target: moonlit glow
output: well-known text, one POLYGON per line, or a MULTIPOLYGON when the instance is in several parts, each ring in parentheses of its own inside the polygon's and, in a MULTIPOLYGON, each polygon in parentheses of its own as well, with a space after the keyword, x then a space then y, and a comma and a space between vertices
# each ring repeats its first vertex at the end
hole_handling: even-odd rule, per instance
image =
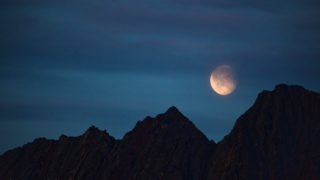
POLYGON ((213 90, 217 93, 221 95, 227 95, 231 93, 235 90, 236 86, 235 76, 231 67, 227 65, 222 65, 218 67, 212 72, 212 73, 210 77, 210 83, 213 90))

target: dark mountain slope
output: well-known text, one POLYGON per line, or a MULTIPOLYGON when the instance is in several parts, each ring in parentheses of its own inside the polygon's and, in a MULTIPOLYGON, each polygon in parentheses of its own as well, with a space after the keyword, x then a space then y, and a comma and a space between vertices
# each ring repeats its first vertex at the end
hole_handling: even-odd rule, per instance
POLYGON ((135 128, 130 132, 126 134, 119 144, 118 143, 113 152, 115 154, 113 168, 113 173, 109 179, 154 179, 173 179, 177 180, 182 179, 204 179, 206 162, 208 156, 215 146, 215 142, 210 142, 195 126, 174 107, 171 107, 166 113, 161 114, 154 118, 148 117, 143 122, 138 122, 135 128))
POLYGON ((306 90, 299 86, 289 86, 281 84, 272 91, 262 91, 252 107, 238 119, 231 133, 218 144, 208 140, 195 126, 174 107, 169 108, 168 111, 153 118, 149 117, 137 123, 134 129, 126 134, 122 140, 116 140, 105 132, 91 127, 80 137, 70 137, 62 136, 57 140, 37 139, 33 142, 7 152, 0 156, 0 179, 106 179, 110 180, 139 179, 147 180, 154 179, 186 180, 190 179, 239 180, 302 180, 306 179, 311 180, 320 179, 320 94, 306 90))
POLYGON ((100 166, 104 161, 108 161, 108 155, 115 144, 116 140, 105 132, 101 131, 94 127, 90 127, 82 136, 76 137, 67 137, 63 135, 57 141, 53 140, 49 140, 42 138, 37 139, 31 143, 26 144, 21 148, 17 148, 7 152, 0 157, 0 179, 81 179, 94 179, 96 176, 95 172, 103 171, 100 166))
POLYGON ((207 158, 213 151, 215 143, 207 139, 194 125, 194 124, 181 114, 175 107, 170 107, 166 113, 161 114, 154 118, 148 117, 143 120, 138 122, 133 130, 126 134, 122 140, 117 141, 105 132, 101 131, 94 127, 90 127, 84 135, 77 137, 70 137, 62 136, 56 141, 43 138, 37 139, 33 142, 16 149, 7 152, 0 157, 0 179, 98 179, 172 179, 205 179, 206 172, 207 158))
POLYGON ((258 180, 277 179, 281 180, 308 179, 320 179, 320 94, 306 90, 299 86, 289 86, 282 84, 276 87, 274 91, 264 91, 260 93, 254 105, 243 115, 238 119, 231 133, 222 140, 218 145, 217 153, 215 155, 210 173, 209 179, 231 180, 244 179, 254 179, 258 180))

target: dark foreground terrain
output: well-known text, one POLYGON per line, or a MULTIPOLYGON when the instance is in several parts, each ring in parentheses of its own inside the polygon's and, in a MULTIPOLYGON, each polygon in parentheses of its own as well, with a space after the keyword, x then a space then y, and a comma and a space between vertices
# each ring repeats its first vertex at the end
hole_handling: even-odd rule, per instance
POLYGON ((57 140, 48 140, 44 138, 40 138, 23 146, 6 152, 0 158, 0 180, 28 179, 32 180, 59 179, 86 179, 91 180, 96 179, 119 180, 126 179, 149 180, 165 179, 176 180, 184 179, 207 180, 320 180, 320 94, 306 90, 299 86, 289 86, 281 84, 272 91, 264 91, 260 93, 254 105, 237 120, 230 134, 217 144, 209 140, 185 117, 174 107, 169 108, 166 112, 153 118, 147 117, 142 121, 137 122, 136 126, 120 140, 115 139, 107 133, 91 126, 81 137, 68 137, 63 135, 57 140))

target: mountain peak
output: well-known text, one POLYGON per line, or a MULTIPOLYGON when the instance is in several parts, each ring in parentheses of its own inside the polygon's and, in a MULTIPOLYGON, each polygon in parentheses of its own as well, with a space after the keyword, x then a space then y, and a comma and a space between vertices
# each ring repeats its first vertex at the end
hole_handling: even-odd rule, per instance
POLYGON ((168 117, 176 118, 178 117, 182 117, 180 116, 184 117, 182 113, 178 110, 179 109, 174 106, 172 106, 162 115, 166 115, 168 117))
POLYGON ((110 136, 106 131, 107 130, 103 130, 103 131, 92 125, 93 126, 90 126, 82 136, 81 136, 84 141, 92 142, 93 141, 99 141, 100 139, 104 139, 108 141, 113 141, 115 140, 114 137, 110 136))
POLYGON ((306 90, 304 87, 297 85, 289 85, 282 83, 275 86, 275 87, 272 91, 266 90, 263 91, 259 94, 255 104, 264 103, 269 99, 290 99, 297 100, 298 97, 300 97, 305 94, 313 91, 306 90))
POLYGON ((167 109, 165 113, 160 114, 153 118, 154 117, 147 116, 143 121, 139 121, 137 122, 136 127, 144 127, 145 130, 149 129, 155 129, 163 127, 168 127, 172 128, 181 127, 185 125, 186 124, 190 124, 188 125, 194 126, 192 122, 185 117, 175 106, 171 106, 171 107, 167 109))
POLYGON ((92 126, 89 127, 84 134, 84 135, 88 135, 95 134, 103 133, 104 131, 99 130, 98 128, 92 125, 92 126))
POLYGON ((171 106, 165 113, 160 114, 153 118, 153 117, 148 116, 142 121, 138 121, 134 129, 126 134, 124 138, 128 138, 130 136, 134 136, 138 134, 139 138, 138 137, 139 141, 141 141, 140 137, 142 136, 148 138, 150 138, 155 135, 157 136, 160 134, 165 134, 173 138, 177 136, 180 136, 185 133, 186 136, 190 136, 192 135, 196 136, 200 136, 207 140, 207 139, 188 118, 186 118, 175 106, 171 106))
POLYGON ((282 83, 277 85, 276 85, 273 91, 274 92, 281 92, 296 91, 306 91, 306 89, 301 86, 297 85, 289 85, 282 83))
POLYGON ((230 134, 219 143, 217 152, 221 152, 211 173, 212 179, 234 179, 235 176, 238 179, 273 179, 282 180, 297 179, 296 177, 303 177, 298 179, 319 179, 319 172, 312 167, 319 167, 320 160, 313 160, 320 151, 319 135, 320 129, 320 94, 307 90, 300 86, 294 85, 279 84, 271 91, 264 91, 260 93, 256 101, 252 107, 237 120, 230 134), (237 165, 246 162, 245 166, 238 167, 237 165), (313 174, 307 178, 305 174, 313 174), (235 174, 235 172, 243 172, 240 174, 235 174))
POLYGON ((217 144, 207 139, 195 126, 191 121, 187 118, 174 106, 170 107, 166 112, 155 117, 146 117, 143 121, 139 121, 134 129, 126 134, 122 139, 116 140, 105 132, 92 125, 83 135, 77 137, 68 137, 63 135, 57 141, 41 138, 20 148, 13 149, 0 156, 0 179, 58 179, 62 177, 68 179, 121 179, 163 179, 174 180, 179 179, 183 180, 192 179, 196 180, 215 179, 225 180, 236 179, 276 180, 307 179, 313 180, 320 179, 320 161, 319 157, 320 147, 319 139, 320 135, 320 94, 295 85, 278 84, 272 91, 263 91, 259 96, 255 104, 244 114, 239 118, 230 134, 217 144))
POLYGON ((175 106, 171 106, 165 113, 157 115, 155 119, 161 121, 161 122, 165 122, 170 121, 171 124, 171 122, 180 121, 184 121, 188 120, 175 106))
POLYGON ((211 150, 215 147, 215 143, 208 140, 204 134, 197 129, 195 125, 182 114, 176 107, 172 106, 165 113, 160 114, 153 118, 148 116, 142 121, 138 122, 133 130, 127 133, 117 146, 117 152, 115 160, 117 164, 110 179, 128 179, 128 177, 134 177, 134 179, 186 179, 181 177, 188 177, 187 179, 204 179, 203 176, 206 165, 206 160, 211 154, 211 150), (152 178, 145 176, 145 172, 152 172, 153 176, 152 178), (138 173, 131 170, 132 169, 141 169, 138 173))
POLYGON ((171 108, 170 106, 166 112, 167 113, 180 113, 180 112, 175 106, 171 106, 171 108))
POLYGON ((93 125, 91 125, 87 130, 86 132, 91 132, 100 131, 98 128, 93 125))

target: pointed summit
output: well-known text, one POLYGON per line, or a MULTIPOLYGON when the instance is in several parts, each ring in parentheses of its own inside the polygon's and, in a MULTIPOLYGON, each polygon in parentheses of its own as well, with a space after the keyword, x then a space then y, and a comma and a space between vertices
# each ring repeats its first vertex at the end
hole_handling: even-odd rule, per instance
POLYGON ((89 132, 87 133, 91 132, 95 132, 100 131, 98 128, 93 125, 91 125, 87 130, 86 132, 89 132))
POLYGON ((142 121, 138 122, 135 128, 126 134, 116 148, 117 153, 114 161, 118 162, 110 179, 127 179, 127 177, 135 177, 135 179, 148 179, 144 173, 136 174, 130 170, 136 168, 143 170, 145 172, 151 172, 155 175, 150 179, 184 179, 181 177, 188 177, 188 179, 204 179, 204 172, 206 165, 206 160, 210 154, 215 145, 215 143, 209 141, 204 134, 197 129, 194 124, 183 115, 176 107, 172 106, 164 113, 158 115, 154 118, 148 116, 142 121), (171 172, 172 170, 178 168, 184 171, 177 170, 174 175, 171 172), (158 163, 155 166, 154 162, 158 163), (173 169, 167 171, 166 169, 173 169))
POLYGON ((94 136, 98 134, 104 134, 104 131, 99 130, 98 128, 92 125, 92 126, 89 127, 83 135, 84 136, 94 136))
POLYGON ((169 108, 168 109, 166 112, 167 113, 180 113, 180 111, 174 106, 172 106, 169 108))
POLYGON ((176 123, 180 124, 185 123, 187 122, 192 124, 192 122, 187 119, 175 106, 171 106, 165 113, 157 115, 155 118, 155 120, 160 122, 161 123, 176 123))
POLYGON ((174 131, 181 128, 192 129, 196 131, 199 131, 192 122, 181 113, 175 106, 170 106, 165 113, 160 114, 153 118, 153 117, 148 116, 142 121, 138 121, 135 128, 132 131, 142 130, 143 132, 147 132, 151 131, 152 132, 155 130, 168 131, 166 130, 174 131))
MULTIPOLYGON (((154 117, 147 116, 143 121, 139 121, 136 123, 136 127, 143 126, 148 128, 149 129, 154 126, 157 126, 157 124, 166 124, 170 123, 171 124, 174 122, 182 121, 185 122, 190 121, 174 106, 169 107, 164 113, 160 114, 153 118, 154 117)), ((191 120, 190 122, 192 123, 191 120)))
POLYGON ((106 131, 106 130, 103 131, 98 129, 98 128, 92 125, 86 131, 81 137, 82 141, 88 143, 102 141, 106 141, 111 142, 115 141, 114 137, 110 136, 106 131))

